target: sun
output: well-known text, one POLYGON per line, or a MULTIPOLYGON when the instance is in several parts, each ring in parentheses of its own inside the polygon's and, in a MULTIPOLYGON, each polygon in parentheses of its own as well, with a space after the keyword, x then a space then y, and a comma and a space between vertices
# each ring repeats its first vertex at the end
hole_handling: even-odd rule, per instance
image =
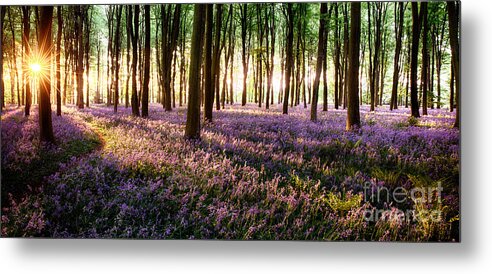
POLYGON ((25 73, 34 79, 41 81, 50 80, 51 70, 51 51, 49 51, 42 53, 37 50, 31 50, 29 54, 24 57, 26 61, 23 69, 25 73))
POLYGON ((38 73, 41 71, 41 65, 38 63, 31 63, 30 66, 31 71, 37 74, 38 73))

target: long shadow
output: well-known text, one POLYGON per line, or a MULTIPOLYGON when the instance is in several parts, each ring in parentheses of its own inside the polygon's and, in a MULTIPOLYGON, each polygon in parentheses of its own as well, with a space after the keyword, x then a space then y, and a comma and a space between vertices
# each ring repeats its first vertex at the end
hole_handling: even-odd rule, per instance
MULTIPOLYGON (((213 134, 203 138, 201 142, 194 143, 201 148, 220 154, 225 154, 237 164, 242 164, 246 162, 259 170, 264 167, 271 176, 275 176, 277 169, 288 175, 292 171, 298 171, 302 177, 314 179, 319 178, 319 168, 310 168, 306 169, 295 166, 283 159, 275 160, 269 155, 253 151, 253 147, 269 146, 274 148, 274 152, 281 154, 291 152, 301 152, 304 161, 309 161, 314 157, 320 158, 321 164, 329 164, 337 161, 344 165, 356 162, 361 162, 353 158, 357 156, 351 152, 351 146, 355 143, 353 134, 345 132, 343 124, 345 110, 333 110, 321 113, 319 122, 313 123, 308 120, 303 109, 298 108, 289 115, 282 115, 279 109, 264 110, 258 109, 254 105, 239 109, 231 108, 224 111, 216 112, 214 116, 214 123, 203 125, 204 135, 213 134), (305 151, 296 149, 296 140, 300 136, 308 144, 318 144, 305 151), (244 145, 240 147, 230 147, 233 140, 244 145), (286 135, 286 139, 278 136, 279 131, 286 135), (323 141, 338 139, 335 144, 323 141), (295 126, 291 128, 292 124, 301 124, 301 127, 295 126), (342 144, 349 140, 348 146, 342 144), (345 158, 340 159, 342 153, 345 158), (246 134, 240 134, 243 130, 246 134)), ((176 120, 173 113, 167 113, 158 108, 152 108, 157 113, 150 119, 156 121, 163 120, 171 125, 183 126, 182 122, 176 120)), ((118 123, 135 126, 149 132, 157 130, 142 123, 137 123, 133 120, 124 119, 125 116, 118 115, 122 119, 118 119, 118 123)), ((398 171, 397 163, 390 161, 385 161, 383 156, 383 161, 378 161, 378 167, 385 171, 398 171)), ((375 115, 388 115, 407 118, 406 110, 390 112, 384 108, 377 111, 375 115)), ((371 167, 360 164, 352 167, 368 174, 372 173, 371 167)), ((437 117, 429 114, 428 119, 446 120, 450 118, 437 117)), ((330 180, 338 182, 344 179, 342 175, 330 180)), ((437 111, 433 114, 438 114, 444 111, 437 111)), ((405 129, 399 129, 396 131, 405 131, 405 129)), ((101 115, 105 111, 99 110, 101 115)), ((165 134, 166 130, 159 130, 165 134)))
POLYGON ((101 143, 96 134, 87 135, 75 122, 69 115, 56 116, 54 112, 52 113, 56 144, 52 145, 41 144, 38 138, 38 128, 30 129, 26 127, 32 123, 36 123, 38 119, 38 113, 36 109, 32 109, 30 117, 24 117, 22 111, 16 111, 2 118, 2 147, 1 188, 2 207, 9 206, 9 193, 16 202, 31 191, 36 191, 42 184, 44 178, 58 171, 60 164, 66 163, 73 157, 77 157, 88 153, 96 149, 101 143), (24 130, 35 130, 34 134, 28 133, 32 135, 32 147, 30 152, 36 155, 32 159, 12 165, 12 160, 8 156, 22 153, 19 147, 23 142, 16 143, 24 130), (62 131, 77 136, 83 136, 82 139, 75 139, 65 140, 60 136, 62 131))

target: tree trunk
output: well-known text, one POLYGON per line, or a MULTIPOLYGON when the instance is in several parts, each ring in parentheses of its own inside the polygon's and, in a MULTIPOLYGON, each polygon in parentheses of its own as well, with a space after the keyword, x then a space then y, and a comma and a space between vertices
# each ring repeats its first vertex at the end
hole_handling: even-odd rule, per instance
POLYGON ((112 44, 113 40, 113 27, 114 7, 110 5, 109 5, 107 13, 108 27, 108 36, 107 57, 107 65, 106 78, 107 88, 106 92, 107 106, 111 105, 112 99, 111 89, 112 85, 112 76, 113 78, 112 69, 110 69, 111 64, 112 66, 113 52, 112 54, 113 48, 112 44))
POLYGON ((172 22, 170 21, 171 11, 171 6, 168 10, 166 15, 165 5, 161 5, 162 35, 162 53, 163 59, 161 64, 164 83, 163 82, 164 100, 164 105, 165 111, 172 111, 172 100, 171 93, 172 95, 171 84, 171 76, 172 64, 174 53, 177 43, 179 31, 179 26, 181 10, 181 5, 177 3, 174 7, 174 10, 172 22), (169 24, 172 23, 172 26, 169 24))
POLYGON ((212 120, 212 113, 214 96, 213 81, 214 83, 212 67, 213 69, 212 57, 213 35, 213 4, 206 4, 206 13, 205 38, 205 64, 204 68, 205 86, 204 93, 205 91, 205 120, 211 122, 212 120))
POLYGON ((150 52, 151 48, 150 41, 151 36, 150 19, 150 5, 144 5, 145 17, 145 31, 144 54, 144 78, 143 82, 142 101, 142 117, 148 117, 149 92, 150 68, 150 52))
POLYGON ((242 106, 246 105, 247 99, 247 80, 249 61, 249 49, 251 33, 247 30, 248 26, 247 22, 249 22, 248 17, 248 9, 247 11, 248 4, 245 3, 240 6, 241 31, 242 43, 242 54, 243 76, 243 81, 242 102, 242 106))
MULTIPOLYGON (((327 50, 327 46, 325 46, 325 57, 323 61, 323 111, 327 111, 328 109, 328 89, 327 70, 327 64, 328 60, 327 50)), ((330 7, 326 21, 329 24, 331 18, 331 14, 334 6, 333 5, 335 4, 331 4, 330 7)), ((325 38, 325 45, 328 41, 329 33, 330 28, 325 28, 326 35, 325 38)), ((310 92, 311 83, 309 83, 308 89, 310 92)), ((312 79, 309 76, 308 79, 312 79)))
POLYGON ((338 3, 334 3, 335 7, 335 36, 334 40, 335 46, 334 44, 335 50, 335 56, 333 60, 334 62, 334 108, 338 110, 339 102, 339 89, 340 85, 339 80, 340 80, 339 76, 340 66, 340 32, 338 20, 338 3))
POLYGON ((126 20, 127 24, 126 29, 126 70, 127 73, 125 85, 125 108, 128 108, 130 104, 130 100, 129 95, 130 97, 129 85, 131 77, 130 64, 130 57, 131 39, 130 28, 132 28, 132 20, 131 5, 127 5, 125 10, 126 12, 126 20))
POLYGON ((213 51, 212 68, 212 89, 215 95, 216 110, 220 110, 219 78, 220 70, 220 58, 221 52, 220 41, 220 37, 222 26, 222 4, 217 3, 219 4, 215 4, 216 12, 215 25, 214 23, 215 33, 215 39, 213 51))
POLYGON ((422 77, 422 99, 423 115, 427 115, 428 98, 427 97, 429 82, 428 75, 429 63, 428 40, 428 2, 421 2, 421 13, 423 29, 422 36, 422 45, 423 43, 422 52, 422 66, 421 70, 422 74, 421 79, 422 77))
POLYGON ((190 139, 196 139, 200 138, 200 75, 201 57, 202 49, 201 44, 203 33, 203 19, 205 16, 205 4, 194 4, 194 11, 193 26, 190 56, 189 88, 186 126, 185 131, 185 138, 190 139))
POLYGON ((361 2, 351 2, 351 13, 349 51, 349 65, 347 81, 348 93, 348 104, 346 128, 348 130, 355 129, 360 127, 360 118, 358 96, 358 85, 359 63, 360 36, 361 14, 361 2))
POLYGON ((326 40, 325 23, 326 25, 325 18, 327 11, 327 3, 321 3, 320 8, 320 19, 318 37, 318 49, 317 56, 316 71, 313 88, 311 103, 311 121, 317 121, 317 116, 318 92, 321 72, 323 65, 325 61, 326 43, 325 38, 326 40))
POLYGON ((411 88, 410 92, 411 102, 411 115, 416 118, 420 117, 419 111, 418 98, 417 70, 418 62, 418 57, 419 41, 421 25, 420 20, 421 16, 419 16, 418 6, 418 2, 412 2, 412 39, 411 62, 411 70, 410 74, 411 82, 411 88))
POLYGON ((437 34, 438 39, 436 51, 436 63, 437 85, 437 108, 440 109, 442 104, 441 99, 441 79, 442 59, 443 45, 444 37, 445 23, 441 21, 441 26, 438 36, 437 34))
MULTIPOLYGON (((11 88, 11 103, 14 104, 15 97, 14 84, 16 85, 17 89, 17 102, 19 107, 20 105, 20 94, 19 79, 17 65, 16 41, 15 37, 17 36, 15 34, 14 19, 12 15, 12 11, 13 7, 11 7, 7 9, 7 10, 9 14, 10 24, 11 33, 13 38, 12 41, 12 58, 13 67, 12 65, 11 88)), ((5 11, 5 8, 1 9, 5 11)))
POLYGON ((6 7, 0 6, 0 101, 1 109, 3 109, 5 104, 4 101, 5 97, 4 99, 5 88, 3 74, 3 55, 4 51, 3 46, 3 35, 4 17, 6 13, 5 10, 6 7))
POLYGON ((372 88, 373 82, 373 65, 372 50, 371 31, 372 33, 371 22, 371 3, 368 3, 368 14, 367 18, 368 22, 368 29, 367 33, 368 37, 368 41, 369 59, 368 57, 369 64, 368 73, 367 73, 369 78, 368 80, 369 84, 370 104, 370 110, 374 112, 374 101, 373 86, 372 88))
MULTIPOLYGON (((23 36, 24 60, 24 67, 29 67, 29 61, 27 57, 30 56, 30 47, 29 43, 30 33, 30 7, 28 6, 21 7, 23 15, 23 36)), ((30 87, 30 82, 26 72, 23 75, 25 83, 25 116, 30 116, 30 110, 32 98, 30 87)), ((2 87, 2 93, 3 91, 3 85, 2 87)), ((2 81, 3 83, 3 76, 2 81)), ((3 64, 2 67, 3 69, 3 64)))
POLYGON ((375 23, 375 36, 374 53, 372 65, 371 80, 370 86, 371 100, 371 106, 369 110, 374 111, 377 104, 379 100, 378 99, 377 92, 379 84, 379 70, 380 64, 379 57, 380 57, 382 34, 381 36, 382 14, 382 3, 373 3, 376 7, 376 13, 374 14, 375 20, 374 25, 375 23))
MULTIPOLYGON (((185 58, 186 38, 186 25, 184 22, 180 25, 182 26, 182 30, 180 40, 181 43, 180 48, 181 52, 180 53, 181 57, 180 64, 180 81, 179 102, 180 108, 183 104, 183 92, 185 92, 185 84, 184 82, 186 78, 185 78, 186 56, 185 58)), ((186 17, 183 17, 182 20, 186 20, 186 17)))
POLYGON ((119 102, 119 79, 120 63, 119 65, 120 52, 121 40, 120 42, 121 33, 120 26, 121 24, 122 6, 118 6, 116 7, 117 11, 116 18, 115 40, 115 62, 113 66, 114 66, 115 75, 114 80, 114 113, 116 113, 119 102))
POLYGON ((77 89, 77 106, 80 110, 84 108, 83 80, 84 68, 83 64, 84 52, 84 45, 82 37, 83 37, 83 7, 79 5, 76 9, 77 16, 76 21, 76 33, 77 33, 76 37, 78 37, 77 42, 78 45, 77 50, 77 67, 76 71, 77 89))
MULTIPOLYGON (((227 83, 228 67, 231 54, 231 41, 230 37, 232 32, 232 23, 229 28, 229 32, 228 33, 228 28, 229 22, 232 22, 233 5, 230 5, 230 9, 229 9, 227 17, 223 34, 221 48, 225 48, 226 39, 226 35, 229 34, 229 47, 225 49, 224 60, 224 74, 222 84, 222 89, 221 100, 222 108, 225 108, 226 97, 228 96, 227 87, 227 83)), ((230 98, 226 101, 230 102, 230 98)))
POLYGON ((63 22, 62 15, 62 7, 58 5, 57 12, 57 24, 58 22, 57 40, 56 67, 56 102, 57 106, 56 115, 59 116, 61 115, 61 75, 60 66, 61 48, 62 26, 63 22))
POLYGON ((395 3, 395 22, 396 44, 394 62, 393 81, 392 86, 392 90, 390 102, 390 110, 397 109, 398 107, 398 96, 397 94, 399 82, 399 75, 400 69, 399 65, 401 48, 402 42, 403 24, 404 20, 404 2, 400 2, 397 4, 395 3), (397 18, 396 5, 398 6, 398 16, 397 18))
POLYGON ((405 97, 405 108, 408 108, 408 97, 409 85, 411 81, 410 73, 411 71, 411 48, 412 48, 410 36, 410 28, 408 28, 407 35, 407 50, 406 73, 406 78, 405 97))
POLYGON ((459 2, 447 2, 447 6, 449 22, 449 31, 450 41, 452 56, 452 60, 456 86, 455 90, 456 102, 456 113, 454 125, 455 129, 460 127, 460 115, 459 117, 460 101, 459 97, 460 95, 460 80, 459 47, 459 40, 458 36, 459 28, 460 4, 459 2))
POLYGON ((283 109, 283 114, 288 114, 288 106, 289 94, 291 87, 291 80, 293 61, 293 51, 292 53, 293 44, 294 28, 293 23, 294 19, 292 3, 287 3, 286 5, 287 13, 286 11, 287 17, 287 27, 286 50, 286 72, 285 79, 283 109))
MULTIPOLYGON (((46 77, 39 77, 39 92, 40 96, 39 101, 39 117, 40 141, 53 143, 55 142, 52 125, 50 95, 51 89, 50 76, 46 77)), ((38 43, 40 46, 40 50, 43 56, 48 56, 51 60, 52 38, 52 30, 53 6, 41 6, 40 9, 41 13, 40 18, 40 31, 38 43)), ((52 71, 42 65, 42 70, 49 70, 42 73, 49 76, 52 71)))
POLYGON ((349 21, 348 14, 348 3, 345 3, 344 8, 344 25, 343 30, 344 42, 343 61, 344 59, 343 80, 343 100, 342 105, 343 103, 343 109, 346 109, 347 103, 348 84, 347 86, 348 79, 348 61, 349 39, 349 32, 348 27, 349 29, 348 23, 349 25, 348 19, 349 21))
POLYGON ((454 92, 455 83, 454 85, 455 80, 454 67, 453 62, 452 61, 451 64, 450 83, 450 112, 453 112, 455 103, 454 92))
MULTIPOLYGON (((137 75, 138 53, 138 47, 139 27, 138 29, 139 23, 139 5, 134 5, 133 18, 133 29, 131 26, 131 19, 130 22, 130 27, 129 27, 132 43, 132 87, 131 98, 132 116, 139 116, 140 114, 138 99, 137 86, 137 75)), ((130 5, 130 15, 132 12, 132 8, 130 5)))
POLYGON ((270 21, 267 15, 266 20, 266 24, 270 26, 268 27, 269 33, 267 31, 267 50, 270 49, 269 63, 267 68, 268 72, 267 94, 266 103, 266 109, 269 109, 271 103, 273 105, 273 80, 274 64, 275 42, 275 4, 271 4, 271 13, 270 17, 271 19, 270 21), (268 49, 268 35, 270 35, 270 44, 268 49))
POLYGON ((90 99, 90 89, 89 85, 90 83, 89 79, 90 61, 90 30, 92 13, 92 11, 90 16, 89 13, 90 6, 86 6, 84 14, 85 24, 85 62, 86 84, 86 107, 89 107, 90 99))
POLYGON ((231 28, 233 28, 231 31, 232 33, 229 40, 232 45, 231 46, 231 56, 230 75, 230 81, 229 85, 230 99, 230 104, 233 105, 234 103, 234 90, 233 85, 234 81, 233 77, 234 65, 234 58, 235 46, 235 42, 233 42, 233 37, 235 37, 235 27, 232 27, 232 24, 233 18, 231 18, 231 28))

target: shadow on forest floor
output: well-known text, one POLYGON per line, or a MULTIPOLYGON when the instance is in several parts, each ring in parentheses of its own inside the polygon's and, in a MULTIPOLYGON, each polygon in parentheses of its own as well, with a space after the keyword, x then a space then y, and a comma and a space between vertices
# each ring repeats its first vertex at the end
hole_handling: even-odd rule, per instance
POLYGON ((74 157, 79 157, 101 147, 103 141, 99 135, 94 131, 88 132, 75 120, 69 115, 56 116, 54 112, 52 113, 54 134, 55 134, 56 144, 44 144, 39 141, 38 115, 37 110, 32 109, 30 117, 25 117, 22 109, 14 109, 2 114, 2 145, 1 190, 2 208, 8 206, 12 198, 16 202, 30 192, 42 186, 44 178, 57 172, 62 164, 69 162, 74 157), (15 157, 24 153, 25 147, 29 150, 29 154, 28 159, 19 159, 15 157), (78 136, 71 138, 66 136, 78 136))

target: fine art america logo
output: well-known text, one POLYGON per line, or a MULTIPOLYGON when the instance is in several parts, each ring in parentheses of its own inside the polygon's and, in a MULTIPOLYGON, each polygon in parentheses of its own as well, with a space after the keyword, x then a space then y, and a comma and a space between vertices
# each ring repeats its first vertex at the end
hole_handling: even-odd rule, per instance
POLYGON ((442 219, 442 208, 441 197, 443 189, 440 182, 434 187, 416 187, 409 189, 402 187, 397 187, 391 190, 383 186, 376 186, 367 181, 364 185, 364 202, 369 202, 376 207, 366 209, 364 216, 366 221, 371 222, 376 222, 380 219, 384 219, 389 221, 406 222, 416 221, 433 222, 440 222, 442 219), (406 209, 399 209, 404 207, 407 205, 406 209), (398 203, 398 207, 393 206, 398 203))

